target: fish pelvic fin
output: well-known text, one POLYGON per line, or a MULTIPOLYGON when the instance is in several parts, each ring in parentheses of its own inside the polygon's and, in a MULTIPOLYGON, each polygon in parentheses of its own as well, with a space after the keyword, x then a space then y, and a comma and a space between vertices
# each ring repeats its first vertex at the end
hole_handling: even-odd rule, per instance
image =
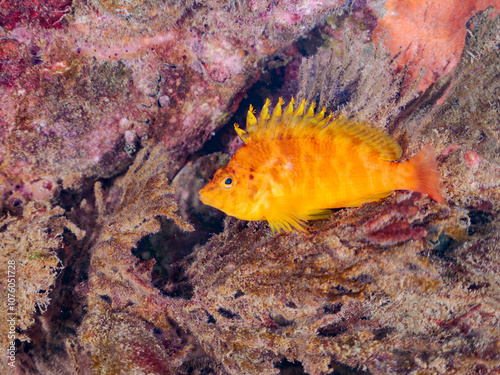
POLYGON ((301 210, 297 208, 300 207, 300 203, 292 200, 282 198, 276 200, 273 205, 272 213, 266 218, 274 234, 280 233, 281 230, 286 231, 298 230, 303 232, 307 232, 306 226, 308 220, 315 220, 327 218, 332 214, 331 210, 327 209, 313 209, 301 210))
POLYGON ((444 199, 441 193, 440 182, 440 174, 437 165, 437 163, 433 147, 430 145, 426 145, 411 159, 407 162, 414 168, 414 185, 411 190, 426 194, 434 200, 440 203, 444 203, 444 199))
POLYGON ((306 220, 316 220, 328 218, 332 213, 333 212, 329 209, 315 209, 317 210, 312 210, 308 212, 307 213, 305 216, 306 220))

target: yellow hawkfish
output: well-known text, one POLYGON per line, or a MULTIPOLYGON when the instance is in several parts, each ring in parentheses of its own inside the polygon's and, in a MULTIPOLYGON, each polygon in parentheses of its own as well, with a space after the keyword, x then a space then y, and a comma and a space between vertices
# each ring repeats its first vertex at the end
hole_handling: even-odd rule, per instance
POLYGON ((331 114, 325 118, 325 110, 315 115, 314 104, 305 112, 305 100, 294 112, 293 101, 282 111, 282 98, 269 115, 270 100, 267 100, 257 121, 251 105, 247 115, 247 133, 235 124, 236 131, 245 144, 235 154, 227 166, 218 170, 213 178, 200 192, 200 198, 203 203, 219 209, 228 214, 244 220, 267 220, 273 231, 297 229, 303 230, 306 220, 328 217, 331 208, 352 207, 381 199, 395 190, 411 190, 427 194, 439 203, 444 201, 439 189, 439 175, 433 149, 429 144, 414 157, 406 163, 395 163, 401 157, 401 147, 385 133, 361 123, 344 118, 333 119, 331 114))

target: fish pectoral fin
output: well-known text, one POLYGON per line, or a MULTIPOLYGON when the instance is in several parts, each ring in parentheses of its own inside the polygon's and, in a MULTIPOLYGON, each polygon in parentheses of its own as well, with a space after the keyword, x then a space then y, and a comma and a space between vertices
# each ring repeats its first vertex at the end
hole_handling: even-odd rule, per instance
POLYGON ((281 230, 286 231, 292 231, 292 229, 296 229, 302 231, 306 231, 304 227, 307 218, 301 216, 296 213, 298 206, 293 204, 293 202, 283 198, 276 200, 272 206, 272 208, 266 218, 274 234, 279 233, 281 230))
POLYGON ((273 233, 273 234, 277 234, 281 232, 282 230, 285 231, 292 231, 293 226, 297 229, 305 231, 301 225, 293 222, 288 221, 285 217, 285 219, 277 220, 268 219, 268 222, 270 226, 273 233))
POLYGON ((354 201, 350 201, 344 204, 342 204, 342 207, 358 207, 362 205, 363 204, 381 200, 390 195, 393 191, 393 190, 389 191, 370 195, 354 201))
POLYGON ((283 215, 280 217, 272 217, 266 218, 274 234, 282 232, 280 230, 287 231, 291 231, 295 229, 305 232, 307 231, 304 227, 305 221, 298 218, 292 215, 283 215))

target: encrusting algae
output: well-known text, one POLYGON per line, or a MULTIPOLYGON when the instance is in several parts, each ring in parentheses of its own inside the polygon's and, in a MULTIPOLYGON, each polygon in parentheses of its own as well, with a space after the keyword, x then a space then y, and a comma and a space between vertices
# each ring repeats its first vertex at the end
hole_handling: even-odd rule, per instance
POLYGON ((314 102, 305 112, 305 99, 294 112, 293 99, 282 113, 283 100, 281 98, 270 116, 269 111, 270 100, 266 102, 257 121, 251 106, 247 115, 247 132, 235 125, 236 132, 245 143, 237 152, 226 167, 219 169, 211 182, 200 191, 200 198, 203 203, 219 209, 229 215, 245 220, 267 220, 274 232, 296 229, 302 230, 306 221, 327 217, 331 208, 352 207, 384 198, 395 190, 411 190, 427 194, 439 203, 444 201, 439 188, 439 174, 432 146, 428 145, 410 160, 404 163, 395 163, 401 156, 401 148, 393 139, 381 131, 346 117, 333 118, 331 114, 325 117, 325 108, 318 114, 314 113, 314 102))

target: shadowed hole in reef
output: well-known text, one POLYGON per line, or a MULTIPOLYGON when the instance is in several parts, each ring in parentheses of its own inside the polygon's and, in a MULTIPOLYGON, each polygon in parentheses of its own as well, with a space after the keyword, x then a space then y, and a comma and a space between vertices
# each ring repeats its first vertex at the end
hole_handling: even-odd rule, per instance
POLYGON ((214 317, 214 316, 209 313, 206 311, 205 311, 207 318, 207 323, 212 324, 216 324, 217 322, 217 321, 214 317))
POLYGON ((476 234, 487 234, 491 229, 489 225, 493 219, 493 215, 489 212, 478 210, 470 210, 468 214, 470 221, 470 225, 468 229, 468 235, 470 236, 476 234))
POLYGON ((196 375, 194 374, 205 375, 216 374, 220 373, 221 367, 215 360, 204 353, 201 354, 193 358, 187 358, 182 364, 182 365, 175 370, 175 375, 196 375))
POLYGON ((342 321, 338 323, 333 323, 319 328, 317 332, 318 332, 318 336, 325 337, 335 337, 344 333, 347 331, 347 327, 345 322, 343 321, 342 321))
POLYGON ((294 322, 293 320, 289 320, 284 317, 280 314, 275 314, 271 313, 270 312, 269 317, 277 326, 282 327, 286 327, 290 326, 294 324, 294 322))
MULTIPOLYGON (((297 80, 292 80, 287 82, 291 87, 283 88, 287 66, 282 64, 286 62, 274 60, 270 64, 274 63, 279 66, 273 69, 264 69, 261 73, 261 79, 252 86, 241 100, 236 111, 224 126, 209 140, 205 144, 200 152, 193 156, 205 155, 220 151, 232 154, 236 151, 237 146, 233 143, 237 137, 234 127, 235 123, 239 124, 245 130, 246 116, 251 104, 257 112, 257 117, 267 98, 272 99, 272 106, 276 105, 277 99, 276 95, 281 95, 287 103, 298 90, 298 84, 297 80)), ((239 147, 244 143, 240 142, 239 147)))
POLYGON ((342 305, 343 305, 342 302, 337 302, 339 303, 331 304, 327 304, 324 306, 323 307, 323 312, 326 314, 336 314, 341 311, 342 305))
POLYGON ((396 331, 397 330, 393 327, 382 327, 382 328, 374 330, 373 335, 374 333, 374 341, 378 341, 382 340, 392 333, 396 331))
POLYGON ((280 374, 285 375, 299 375, 306 374, 304 371, 302 364, 298 361, 296 361, 290 362, 285 358, 280 361, 276 363, 275 363, 274 367, 280 370, 280 374))
POLYGON ((223 317, 227 319, 236 319, 241 320, 241 318, 239 314, 238 313, 234 313, 228 309, 220 308, 216 311, 223 317))
POLYGON ((444 259, 448 259, 449 256, 453 250, 455 246, 454 246, 456 241, 451 237, 445 234, 441 234, 437 240, 432 243, 433 246, 429 254, 427 250, 425 255, 428 255, 444 259))
MULTIPOLYGON (((301 362, 296 360, 292 362, 285 358, 275 364, 274 367, 280 370, 280 375, 306 375, 309 374, 305 372, 301 362)), ((330 375, 370 375, 370 372, 366 371, 359 370, 339 363, 333 362, 329 367, 331 371, 326 374, 330 375)))
MULTIPOLYGON (((188 232, 184 232, 177 227, 174 223, 162 218, 161 221, 161 231, 157 233, 146 236, 140 240, 136 248, 131 252, 144 262, 153 259, 157 262, 153 265, 152 278, 152 282, 155 287, 162 288, 172 277, 176 277, 175 273, 172 267, 174 263, 179 261, 192 252, 194 246, 207 240, 203 235, 205 233, 188 232)), ((182 289, 186 289, 181 287, 177 293, 183 294, 182 289)), ((175 297, 181 297, 181 295, 176 295, 175 297)))
POLYGON ((329 375, 368 375, 372 374, 368 371, 365 371, 335 362, 334 362, 329 366, 333 371, 329 373, 327 374, 329 375))

